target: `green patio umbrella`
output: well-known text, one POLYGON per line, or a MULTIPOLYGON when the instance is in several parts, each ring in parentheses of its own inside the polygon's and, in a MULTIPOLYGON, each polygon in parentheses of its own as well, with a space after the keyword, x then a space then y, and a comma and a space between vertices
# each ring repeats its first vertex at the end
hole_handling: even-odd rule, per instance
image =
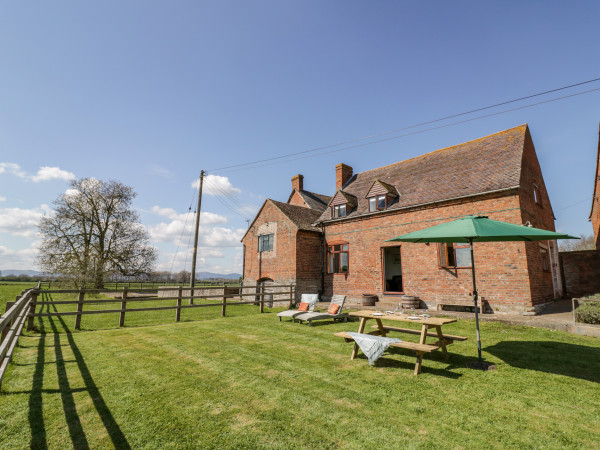
POLYGON ((477 301, 478 297, 475 273, 475 263, 473 255, 473 242, 531 241, 565 239, 580 239, 569 235, 531 227, 513 224, 501 221, 493 220, 485 216, 469 216, 396 237, 387 241, 418 242, 429 243, 433 242, 444 243, 470 243, 473 290, 473 299, 475 307, 478 353, 478 368, 486 369, 487 365, 482 360, 477 301))

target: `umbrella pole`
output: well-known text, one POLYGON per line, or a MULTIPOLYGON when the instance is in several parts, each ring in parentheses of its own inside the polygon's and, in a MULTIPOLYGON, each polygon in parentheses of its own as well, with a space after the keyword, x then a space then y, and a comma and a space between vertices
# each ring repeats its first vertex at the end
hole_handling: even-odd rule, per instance
POLYGON ((479 324, 478 311, 478 295, 476 283, 475 266, 473 247, 473 240, 469 239, 470 248, 471 256, 472 272, 473 294, 473 298, 475 309, 476 331, 477 336, 478 358, 479 365, 483 368, 481 344, 479 324))

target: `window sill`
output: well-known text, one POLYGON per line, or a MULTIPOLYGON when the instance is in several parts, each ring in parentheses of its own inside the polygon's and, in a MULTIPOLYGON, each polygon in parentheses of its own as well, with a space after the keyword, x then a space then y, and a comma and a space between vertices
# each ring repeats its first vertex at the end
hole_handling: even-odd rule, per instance
POLYGON ((403 291, 384 291, 382 295, 385 296, 401 296, 405 295, 405 292, 403 291))

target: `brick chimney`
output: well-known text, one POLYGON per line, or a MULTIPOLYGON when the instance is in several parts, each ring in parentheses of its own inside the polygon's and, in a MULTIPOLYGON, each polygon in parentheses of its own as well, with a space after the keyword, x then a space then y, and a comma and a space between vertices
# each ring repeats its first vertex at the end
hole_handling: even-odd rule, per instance
POLYGON ((299 190, 297 191, 302 191, 303 189, 303 175, 299 174, 298 174, 291 178, 292 185, 292 189, 299 190))
POLYGON ((349 166, 342 163, 336 165, 336 191, 341 189, 353 175, 353 169, 349 166))

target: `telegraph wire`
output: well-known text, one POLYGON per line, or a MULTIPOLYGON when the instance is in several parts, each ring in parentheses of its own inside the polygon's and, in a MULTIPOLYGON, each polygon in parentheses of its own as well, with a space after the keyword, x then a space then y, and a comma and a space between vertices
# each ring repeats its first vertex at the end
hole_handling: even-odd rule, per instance
POLYGON ((291 153, 284 155, 258 160, 251 162, 232 165, 209 170, 208 172, 214 172, 232 168, 240 167, 284 158, 297 155, 304 154, 361 141, 414 128, 416 128, 438 122, 451 119, 497 107, 548 94, 595 82, 600 81, 600 78, 593 79, 553 89, 530 95, 498 103, 460 113, 455 114, 409 126, 378 133, 368 136, 347 140, 336 144, 332 144, 298 152, 291 153))
MULTIPOLYGON (((195 200, 198 193, 199 188, 194 190, 186 216, 183 228, 179 238, 175 254, 174 254, 169 271, 169 274, 172 274, 173 267, 178 254, 182 239, 185 232, 187 228, 187 224, 191 210, 195 200)), ((187 261, 187 253, 189 253, 189 237, 188 239, 188 248, 186 251, 186 263, 187 261)), ((190 237, 191 235, 191 229, 190 231, 190 237)), ((184 271, 185 269, 185 263, 184 265, 184 271)))
POLYGON ((556 210, 556 212, 562 211, 564 210, 580 204, 591 200, 593 199, 593 197, 590 197, 586 198, 577 202, 564 207, 556 210))
MULTIPOLYGON (((220 173, 228 173, 254 169, 316 157, 323 155, 366 146, 394 140, 414 135, 420 134, 469 122, 499 115, 548 103, 582 95, 598 91, 600 91, 600 88, 597 88, 563 96, 518 107, 512 108, 497 112, 475 117, 438 126, 390 137, 344 147, 323 152, 317 154, 302 156, 281 161, 273 161, 260 165, 258 161, 250 163, 246 163, 247 165, 256 164, 251 167, 245 167, 229 166, 233 168, 227 170, 223 169, 220 173)), ((279 159, 299 154, 304 152, 277 157, 279 159)))

